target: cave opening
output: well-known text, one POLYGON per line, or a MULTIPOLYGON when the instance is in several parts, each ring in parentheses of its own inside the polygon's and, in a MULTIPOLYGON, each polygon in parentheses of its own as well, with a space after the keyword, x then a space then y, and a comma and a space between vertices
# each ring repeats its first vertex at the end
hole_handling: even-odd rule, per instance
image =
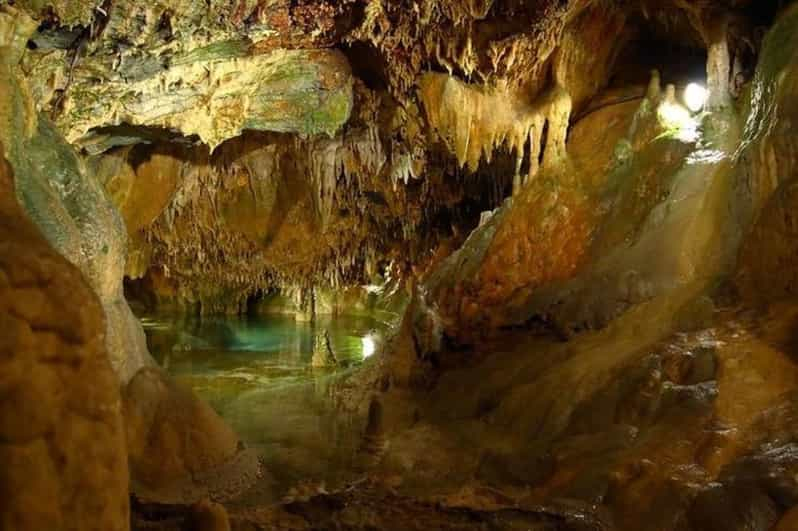
POLYGON ((617 59, 617 65, 609 80, 608 87, 613 88, 622 88, 632 86, 648 86, 652 69, 660 70, 661 79, 679 86, 685 86, 691 82, 706 82, 707 53, 705 47, 697 44, 686 44, 672 36, 666 38, 658 35, 650 26, 643 25, 639 36, 628 43, 617 59))
POLYGON ((379 92, 387 90, 388 86, 387 74, 383 59, 373 44, 360 41, 356 41, 352 43, 341 47, 342 52, 347 56, 350 65, 356 78, 364 82, 369 89, 379 92))

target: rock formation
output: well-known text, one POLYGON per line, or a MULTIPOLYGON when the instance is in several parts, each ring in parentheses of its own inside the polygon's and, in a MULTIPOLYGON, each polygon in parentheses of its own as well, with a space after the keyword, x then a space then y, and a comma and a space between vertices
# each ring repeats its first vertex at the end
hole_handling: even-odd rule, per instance
MULTIPOLYGON (((3 208, 22 207, 54 249, 81 272, 105 314, 105 349, 120 384, 136 524, 142 527, 407 529, 410 528, 749 530, 790 529, 798 506, 795 339, 798 242, 795 121, 798 90, 798 6, 788 2, 649 0, 244 0, 238 1, 20 0, 0 7, 0 138, 16 180, 3 208), (288 314, 312 324, 302 377, 331 405, 289 450, 291 474, 259 469, 258 460, 278 445, 247 448, 211 407, 155 365, 127 299, 140 311, 174 318, 288 314), (319 319, 382 309, 398 314, 380 351, 354 366, 334 348, 319 319), (336 486, 295 475, 315 451, 317 469, 343 467, 336 486), (353 432, 352 441, 318 436, 326 424, 353 432), (319 466, 322 445, 346 457, 319 466), (277 492, 288 475, 293 488, 277 492), (701 101, 686 101, 689 88, 701 101)), ((46 341, 30 322, 78 281, 73 273, 29 301, 8 289, 0 300, 12 318, 29 323, 35 341, 46 341)), ((80 311, 57 322, 59 334, 79 334, 80 353, 102 357, 101 336, 85 331, 80 311)), ((66 492, 78 483, 69 467, 50 474, 47 489, 66 492)), ((39 517, 72 522, 86 514, 78 503, 39 517)), ((8 372, 11 390, 39 386, 35 365, 30 377, 8 372)), ((8 359, 37 354, 12 337, 8 359)), ((34 273, 52 262, 19 251, 34 273)), ((94 325, 101 326, 92 297, 81 297, 94 325)), ((71 399, 56 393, 52 406, 72 413, 71 399)), ((115 400, 102 373, 97 400, 115 400)), ((264 409, 290 413, 300 406, 279 403, 264 409)), ((9 235, 43 243, 27 229, 9 235)), ((42 441, 60 444, 35 422, 42 441)), ((5 400, 10 430, 20 429, 5 400)), ((96 446, 110 453, 118 439, 96 446)), ((44 382, 36 396, 53 394, 44 382)))
POLYGON ((3 125, 0 139, 6 148, 5 153, 16 174, 16 193, 21 203, 57 251, 81 269, 104 305, 107 327, 106 340, 111 361, 122 382, 126 382, 142 367, 153 363, 147 352, 143 331, 131 312, 122 294, 122 279, 126 257, 126 243, 124 227, 118 213, 105 197, 105 193, 96 181, 87 177, 82 162, 46 117, 36 113, 29 86, 21 74, 19 62, 28 37, 36 30, 36 23, 26 14, 9 6, 0 13, 3 35, 9 38, 2 43, 3 57, 0 75, 2 118, 3 125))
MULTIPOLYGON (((0 137, 7 147, 5 151, 16 174, 14 195, 58 252, 79 268, 102 303, 106 330, 103 335, 112 365, 123 388, 127 385, 125 415, 134 486, 140 481, 152 496, 158 496, 161 488, 171 490, 175 482, 194 481, 199 473, 231 463, 239 476, 228 480, 229 487, 215 487, 224 491, 252 479, 257 473, 258 463, 240 453, 235 436, 214 411, 202 403, 189 391, 179 390, 158 370, 148 352, 141 324, 133 315, 122 293, 122 281, 126 256, 126 233, 119 214, 71 146, 64 141, 47 118, 35 112, 29 89, 19 70, 20 51, 35 25, 27 14, 7 5, 0 12, 3 39, 4 60, 0 65, 0 80, 4 127, 0 137), (171 447, 170 433, 182 439, 177 448, 171 447), (179 403, 179 414, 165 412, 176 408, 179 403), (142 457, 141 448, 148 447, 148 454, 142 457), (197 431, 203 436, 184 437, 197 431)), ((189 501, 200 499, 199 495, 186 494, 189 501)))
POLYGON ((1 439, 0 446, 0 489, 3 499, 0 527, 11 530, 89 530, 122 531, 129 529, 127 454, 117 378, 111 367, 104 339, 105 331, 102 306, 78 270, 54 250, 19 206, 15 198, 13 172, 4 158, 0 157, 0 317, 4 339, 0 348, 1 439))

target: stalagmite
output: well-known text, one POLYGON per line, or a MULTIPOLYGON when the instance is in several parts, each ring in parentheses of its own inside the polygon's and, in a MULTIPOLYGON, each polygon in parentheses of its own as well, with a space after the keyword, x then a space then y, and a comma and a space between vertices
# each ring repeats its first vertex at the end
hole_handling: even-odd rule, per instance
POLYGON ((723 17, 720 21, 714 22, 710 27, 708 34, 709 39, 707 52, 708 56, 707 63, 707 87, 709 91, 709 97, 706 105, 708 110, 715 110, 728 107, 731 102, 730 86, 731 78, 731 61, 728 42, 728 20, 723 17))
POLYGON ((661 83, 660 72, 655 69, 651 71, 650 81, 647 88, 646 97, 650 102, 655 102, 659 101, 661 94, 661 83))

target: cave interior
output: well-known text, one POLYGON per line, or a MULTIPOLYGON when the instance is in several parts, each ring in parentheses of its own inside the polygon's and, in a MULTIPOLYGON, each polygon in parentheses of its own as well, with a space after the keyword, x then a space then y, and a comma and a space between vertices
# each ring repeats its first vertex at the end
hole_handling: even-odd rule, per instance
POLYGON ((798 3, 786 0, 0 0, 0 529, 11 531, 506 530, 621 531, 798 531, 798 135, 798 3))

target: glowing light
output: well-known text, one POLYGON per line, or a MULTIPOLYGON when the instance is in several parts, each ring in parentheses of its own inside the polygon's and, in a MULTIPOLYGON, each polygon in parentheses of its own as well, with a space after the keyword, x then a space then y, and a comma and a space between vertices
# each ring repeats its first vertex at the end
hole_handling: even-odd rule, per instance
POLYGON ((695 142, 698 138, 698 125, 697 121, 693 119, 689 112, 684 106, 674 103, 666 101, 658 107, 658 114, 661 124, 669 131, 671 136, 687 143, 695 142))
POLYGON ((697 112, 704 108, 709 94, 706 88, 696 83, 691 83, 685 88, 684 99, 685 103, 691 112, 697 112))
POLYGON ((680 105, 666 102, 659 107, 658 112, 661 119, 665 124, 667 126, 671 128, 681 128, 690 123, 692 120, 687 109, 680 105))
POLYGON ((367 358, 374 354, 376 349, 376 345, 374 340, 372 336, 368 335, 361 338, 363 357, 367 358))

